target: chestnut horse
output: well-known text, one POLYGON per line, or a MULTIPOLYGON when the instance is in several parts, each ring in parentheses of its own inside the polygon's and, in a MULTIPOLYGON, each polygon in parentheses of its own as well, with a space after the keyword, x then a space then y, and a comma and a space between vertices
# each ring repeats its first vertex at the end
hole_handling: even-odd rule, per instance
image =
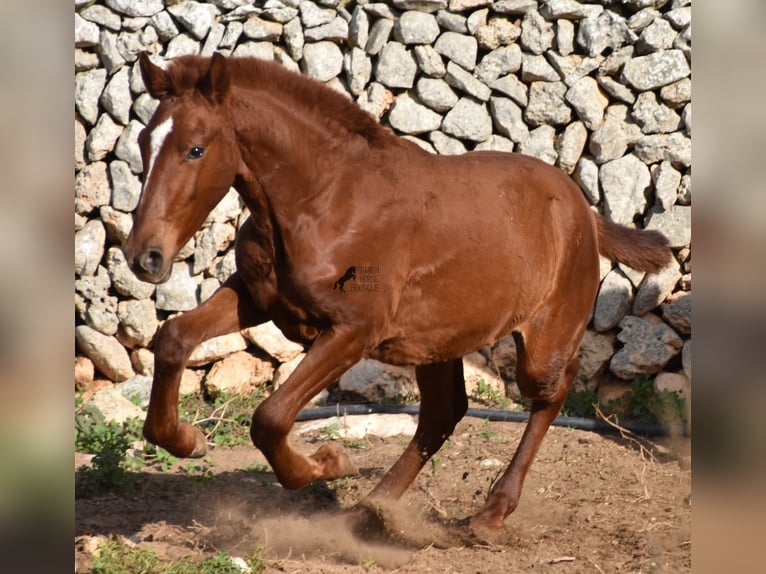
POLYGON ((263 452, 283 487, 294 489, 320 479, 331 480, 357 471, 342 450, 325 444, 309 457, 293 450, 287 438, 297 413, 318 393, 365 356, 396 365, 415 365, 421 400, 417 431, 405 450, 367 499, 400 498, 468 409, 461 357, 512 332, 517 346, 519 387, 532 401, 529 421, 509 466, 470 521, 473 532, 497 533, 518 502, 524 479, 549 426, 560 411, 578 367, 578 351, 599 286, 599 254, 639 270, 655 273, 672 259, 666 239, 659 233, 632 229, 609 222, 590 209, 577 185, 563 172, 535 158, 501 152, 475 152, 446 157, 431 154, 383 127, 347 98, 313 80, 258 59, 186 56, 157 67, 142 53, 139 64, 148 93, 160 103, 139 140, 144 169, 143 192, 123 252, 139 279, 157 284, 168 279, 173 259, 233 185, 251 212, 236 238, 236 272, 200 307, 165 322, 156 337, 154 381, 143 434, 178 457, 200 457, 207 451, 204 434, 178 418, 179 380, 190 353, 201 341, 271 320, 291 339, 310 346, 306 356, 285 383, 255 409, 251 429, 252 442, 263 452))

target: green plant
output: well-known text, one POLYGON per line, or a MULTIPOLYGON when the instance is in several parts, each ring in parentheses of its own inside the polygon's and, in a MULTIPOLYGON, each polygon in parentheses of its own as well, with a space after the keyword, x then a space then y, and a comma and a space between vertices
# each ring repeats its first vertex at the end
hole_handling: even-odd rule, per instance
POLYGON ((511 404, 510 399, 498 390, 494 389, 483 379, 479 379, 474 396, 478 401, 491 407, 508 408, 511 404))
POLYGON ((609 412, 620 412, 625 419, 645 423, 656 423, 672 425, 681 425, 686 423, 686 415, 685 400, 676 393, 665 390, 657 392, 654 388, 652 379, 646 375, 639 375, 634 380, 630 390, 620 398, 609 403, 605 410, 609 412))
POLYGON ((361 449, 368 448, 370 445, 368 441, 363 439, 348 439, 343 441, 343 447, 351 449, 361 449))
POLYGON ((490 428, 490 423, 489 419, 484 419, 482 422, 482 428, 476 434, 486 440, 497 440, 498 438, 496 431, 490 428))
POLYGON ((324 440, 339 440, 342 438, 340 430, 340 424, 337 422, 333 422, 319 429, 320 434, 324 440))
POLYGON ((442 460, 440 456, 436 455, 435 455, 430 458, 431 469, 431 476, 435 476, 437 472, 442 460))
POLYGON ((577 392, 571 391, 568 395, 561 412, 562 416, 592 418, 596 416, 595 406, 599 402, 595 389, 586 389, 577 392))
POLYGON ((144 459, 147 464, 155 467, 164 472, 166 472, 171 469, 174 464, 178 461, 178 458, 174 456, 164 449, 148 443, 144 446, 144 459))

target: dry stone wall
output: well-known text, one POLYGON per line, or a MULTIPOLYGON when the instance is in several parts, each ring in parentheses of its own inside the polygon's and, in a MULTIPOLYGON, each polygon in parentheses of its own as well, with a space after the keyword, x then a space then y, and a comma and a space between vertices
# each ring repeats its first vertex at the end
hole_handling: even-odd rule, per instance
MULTIPOLYGON (((234 269, 233 244, 236 230, 247 215, 233 191, 225 197, 182 251, 167 283, 155 286, 134 278, 119 247, 129 231, 140 193, 141 158, 135 141, 157 104, 143 89, 136 56, 145 50, 165 60, 185 54, 252 56, 273 60, 344 93, 394 131, 436 154, 454 154, 487 149, 518 152, 538 157, 572 175, 593 207, 617 222, 663 231, 669 238, 677 260, 660 274, 648 275, 602 260, 601 287, 581 353, 582 369, 577 385, 597 386, 606 397, 610 380, 632 381, 639 374, 658 374, 655 385, 689 393, 691 374, 691 4, 690 0, 498 0, 395 0, 388 2, 321 0, 213 0, 209 2, 158 0, 75 0, 75 251, 76 384, 148 383, 153 367, 152 346, 157 330, 166 318, 194 307, 211 294, 234 269)), ((272 325, 267 325, 207 342, 195 352, 182 384, 187 393, 205 386, 212 394, 243 386, 283 381, 301 358, 302 349, 286 341, 272 325)), ((412 374, 364 362, 343 378, 342 385, 351 396, 372 387, 377 400, 383 394, 413 396, 412 374)), ((470 385, 482 378, 513 390, 513 344, 509 338, 468 358, 470 385)))

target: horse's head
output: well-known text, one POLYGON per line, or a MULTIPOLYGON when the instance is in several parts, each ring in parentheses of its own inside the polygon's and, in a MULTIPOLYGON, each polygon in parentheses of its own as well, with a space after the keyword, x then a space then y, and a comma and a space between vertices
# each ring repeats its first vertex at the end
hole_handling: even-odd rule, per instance
POLYGON ((168 279, 173 259, 232 185, 237 173, 239 153, 227 110, 230 80, 226 59, 217 53, 209 61, 198 58, 182 58, 164 69, 152 63, 144 52, 140 57, 140 69, 148 93, 160 102, 151 120, 138 138, 143 164, 143 190, 134 217, 133 227, 123 247, 127 260, 133 271, 141 280, 158 283, 168 279))

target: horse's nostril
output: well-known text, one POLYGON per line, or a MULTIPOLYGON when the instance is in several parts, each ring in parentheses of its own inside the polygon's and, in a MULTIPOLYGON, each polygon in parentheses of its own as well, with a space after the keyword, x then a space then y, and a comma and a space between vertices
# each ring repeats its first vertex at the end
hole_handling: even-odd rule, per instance
POLYGON ((163 268, 164 260, 162 253, 156 249, 148 249, 139 256, 138 263, 141 269, 151 274, 156 275, 163 268))

